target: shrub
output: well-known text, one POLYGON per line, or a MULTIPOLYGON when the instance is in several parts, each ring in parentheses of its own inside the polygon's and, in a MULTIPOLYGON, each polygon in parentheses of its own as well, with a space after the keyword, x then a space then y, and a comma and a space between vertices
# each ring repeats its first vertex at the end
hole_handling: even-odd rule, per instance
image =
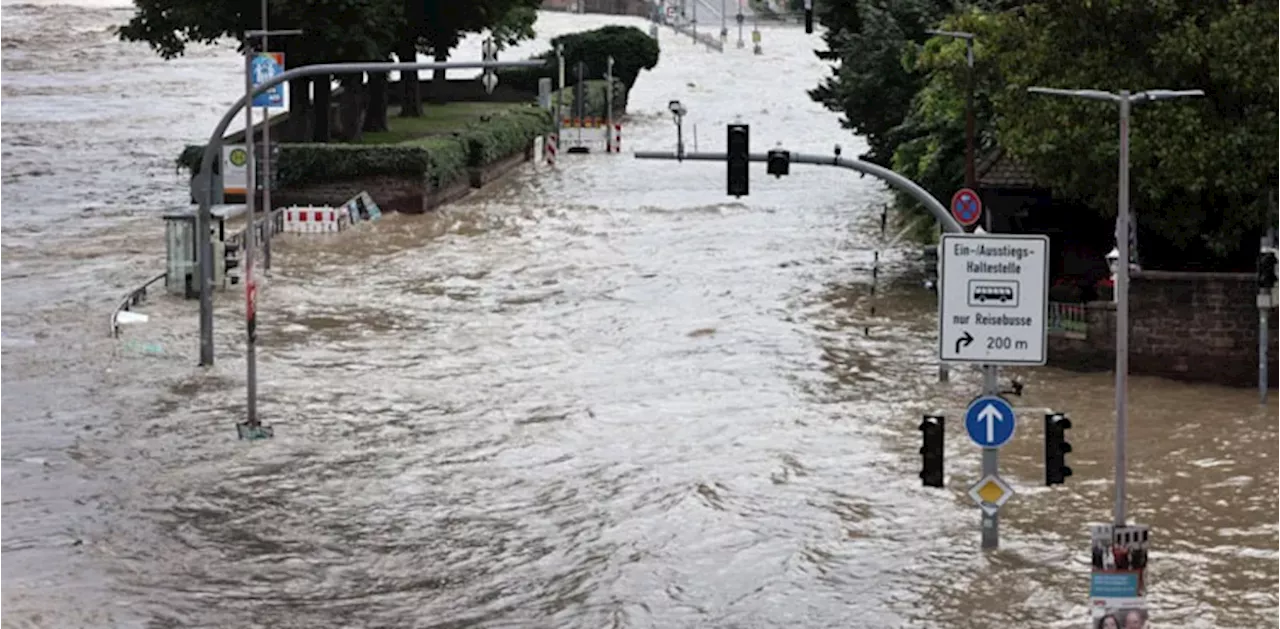
MULTIPOLYGON (((449 135, 432 136, 390 145, 320 144, 280 144, 279 159, 273 164, 276 186, 283 188, 320 182, 375 176, 427 176, 434 186, 446 185, 465 175, 466 168, 484 166, 522 149, 537 136, 553 128, 550 112, 533 105, 487 116, 449 135)), ((177 165, 194 173, 204 149, 203 145, 188 145, 178 158, 177 165)))
POLYGON ((524 149, 534 138, 551 130, 553 126, 550 113, 536 106, 531 106, 495 114, 470 125, 461 132, 460 137, 466 148, 468 166, 480 167, 524 149))
MULTIPOLYGON (((275 185, 282 188, 291 186, 365 176, 423 175, 429 172, 431 161, 428 151, 421 147, 408 145, 305 144, 281 144, 278 158, 272 165, 275 185)), ((178 159, 178 165, 194 173, 204 149, 204 145, 188 145, 178 159)))
POLYGON ((621 81, 627 92, 633 87, 641 71, 654 68, 659 61, 659 47, 656 41, 638 28, 627 26, 606 26, 595 30, 563 35, 551 40, 552 50, 536 55, 531 58, 548 62, 544 68, 521 68, 498 71, 499 81, 518 89, 536 92, 538 79, 542 77, 555 77, 557 72, 554 49, 557 44, 564 44, 566 88, 577 82, 576 63, 584 60, 587 66, 584 78, 594 80, 605 77, 608 56, 614 56, 614 77, 621 81))

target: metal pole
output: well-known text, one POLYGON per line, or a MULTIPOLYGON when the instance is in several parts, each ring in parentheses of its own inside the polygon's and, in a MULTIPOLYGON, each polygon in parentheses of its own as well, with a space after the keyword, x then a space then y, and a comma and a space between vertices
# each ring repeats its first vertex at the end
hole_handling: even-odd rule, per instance
POLYGON ((686 154, 684 148, 682 129, 682 116, 676 116, 677 132, 677 153, 682 159, 686 154))
POLYGON ((1129 309, 1129 125, 1131 102, 1129 90, 1121 90, 1119 94, 1120 126, 1118 209, 1116 235, 1119 257, 1114 290, 1116 294, 1116 357, 1115 380, 1116 421, 1115 444, 1115 488, 1114 525, 1124 526, 1126 522, 1126 484, 1127 464, 1126 457, 1129 309))
POLYGON ((692 23, 692 38, 695 44, 698 42, 697 31, 697 8, 699 0, 693 0, 692 23))
MULTIPOLYGON (((262 132, 263 154, 262 174, 263 178, 263 208, 268 217, 271 211, 270 190, 271 179, 270 174, 271 149, 270 138, 270 107, 264 105, 262 115, 264 122, 264 127, 262 132)), ((263 33, 261 51, 270 52, 268 37, 268 0, 262 0, 261 4, 262 26, 263 33)), ((271 235, 269 227, 264 236, 264 269, 270 269, 271 261, 271 235)))
POLYGON ((559 150, 562 128, 563 102, 563 95, 565 87, 565 61, 563 53, 563 44, 558 44, 556 48, 557 63, 558 69, 558 87, 556 99, 555 124, 556 134, 557 151, 559 150))
POLYGON ((1259 398, 1261 403, 1266 403, 1269 385, 1268 362, 1268 336, 1269 310, 1265 308, 1259 308, 1259 345, 1258 349, 1259 357, 1258 361, 1259 379, 1259 398))
POLYGON ((244 280, 246 300, 246 333, 247 420, 248 426, 258 426, 256 402, 257 385, 256 378, 256 324, 254 260, 256 221, 255 207, 256 187, 256 164, 253 122, 252 96, 254 91, 252 65, 255 53, 251 38, 245 37, 245 97, 247 105, 244 109, 245 115, 245 141, 248 161, 245 201, 247 221, 243 243, 244 280))
MULTIPOLYGON (((981 549, 997 549, 999 544, 998 511, 988 514, 986 510, 980 510, 981 516, 981 549)), ((999 395, 998 377, 999 367, 992 365, 982 365, 983 377, 983 396, 999 395)), ((983 448, 981 468, 982 478, 998 474, 999 448, 983 448)))
POLYGON ((727 0, 722 0, 721 5, 721 16, 722 20, 721 37, 722 44, 727 37, 728 32, 727 29, 727 23, 726 6, 727 0))
MULTIPOLYGON (((1266 403, 1269 386, 1269 357, 1268 352, 1269 316, 1269 310, 1276 305, 1274 301, 1274 291, 1266 290, 1266 300, 1261 299, 1263 292, 1259 286, 1259 387, 1260 403, 1266 403)), ((1268 249, 1276 250, 1276 193, 1273 189, 1269 196, 1268 228, 1266 236, 1262 241, 1260 251, 1268 249)))
MULTIPOLYGON (((965 38, 967 60, 966 83, 966 146, 965 187, 973 190, 977 184, 975 146, 976 127, 974 105, 974 71, 973 38, 965 38)), ((990 211, 984 211, 985 227, 988 233, 992 233, 992 217, 990 211)))
MULTIPOLYGON (((867 162, 849 158, 789 152, 789 162, 795 164, 808 164, 840 167, 876 177, 907 194, 923 205, 939 224, 942 230, 949 233, 961 233, 965 231, 950 213, 945 206, 917 183, 889 169, 867 162)), ((726 161, 727 153, 696 152, 680 155, 671 152, 655 151, 636 151, 633 156, 638 159, 683 160, 700 161, 726 161)), ((748 162, 768 162, 768 153, 749 153, 748 162)))
POLYGON ((606 148, 607 152, 612 152, 617 148, 613 146, 614 131, 613 110, 613 71, 614 59, 612 55, 607 56, 606 77, 607 82, 606 89, 606 148))

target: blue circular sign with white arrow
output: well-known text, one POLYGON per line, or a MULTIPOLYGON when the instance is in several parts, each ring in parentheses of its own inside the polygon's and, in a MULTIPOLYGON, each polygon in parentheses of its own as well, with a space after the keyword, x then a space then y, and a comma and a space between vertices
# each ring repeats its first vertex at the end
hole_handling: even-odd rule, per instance
POLYGON ((986 448, 999 448, 1012 438, 1016 423, 1014 412, 1010 404, 999 396, 983 396, 974 400, 967 409, 965 415, 965 428, 970 438, 976 445, 986 448))

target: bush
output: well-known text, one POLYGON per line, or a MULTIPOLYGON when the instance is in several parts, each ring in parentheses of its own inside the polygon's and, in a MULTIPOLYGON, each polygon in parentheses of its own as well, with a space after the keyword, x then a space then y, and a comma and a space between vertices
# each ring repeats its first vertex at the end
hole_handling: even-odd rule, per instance
POLYGON ((481 167, 524 149, 534 138, 550 131, 553 127, 551 114, 535 105, 525 108, 515 109, 492 115, 468 126, 459 136, 466 147, 467 160, 466 165, 472 167, 481 167))
MULTIPOLYGON (((281 188, 340 179, 384 175, 390 176, 421 175, 428 173, 432 162, 429 152, 422 147, 407 145, 304 144, 281 144, 278 159, 272 164, 275 185, 281 188)), ((194 173, 204 149, 204 145, 188 145, 178 159, 178 165, 194 173)))
POLYGON ((566 87, 573 85, 577 82, 576 64, 581 60, 587 63, 584 79, 601 79, 605 76, 608 56, 614 56, 614 76, 624 84, 626 92, 632 88, 642 70, 651 69, 657 65, 659 58, 659 47, 657 41, 638 28, 627 26, 606 26, 595 30, 563 35, 551 40, 552 50, 536 55, 532 59, 545 60, 548 64, 543 68, 520 68, 497 72, 501 82, 522 90, 536 92, 538 79, 542 77, 555 77, 557 70, 555 63, 555 47, 560 44, 564 45, 566 87))
MULTIPOLYGON (((549 131, 553 127, 550 113, 533 105, 487 116, 449 135, 433 136, 393 145, 313 144, 281 144, 277 162, 273 166, 276 186, 283 188, 320 182, 375 176, 427 176, 434 186, 446 185, 465 175, 467 167, 481 167, 521 150, 537 136, 549 131)), ((177 159, 178 166, 195 173, 204 145, 188 145, 177 159)))

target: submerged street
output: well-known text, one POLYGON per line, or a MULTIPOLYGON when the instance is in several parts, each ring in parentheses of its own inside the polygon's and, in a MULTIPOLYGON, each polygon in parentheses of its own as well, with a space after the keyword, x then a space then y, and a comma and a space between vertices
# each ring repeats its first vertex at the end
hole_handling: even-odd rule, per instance
MULTIPOLYGON (((919 247, 880 232, 880 209, 892 199, 883 184, 842 169, 798 165, 778 180, 753 163, 750 197, 726 197, 724 164, 637 160, 626 154, 563 155, 557 168, 534 163, 432 216, 397 215, 332 236, 282 234, 259 303, 259 412, 277 435, 267 442, 237 442, 234 424, 245 416, 243 293, 217 295, 217 366, 197 368, 197 303, 157 294, 142 309, 152 321, 106 339, 109 309, 130 287, 163 270, 163 210, 187 203, 186 176, 171 165, 184 143, 201 142, 238 91, 235 45, 197 49, 171 63, 112 35, 129 6, 4 3, 3 399, 3 599, 6 627, 463 627, 1077 627, 1087 618, 1088 524, 1110 520, 1114 377, 1041 368, 1010 371, 1026 379, 1019 432, 1003 450, 1001 472, 1017 493, 1001 512, 1001 550, 979 552, 979 511, 963 492, 978 478, 979 450, 966 441, 959 414, 982 385, 979 372, 957 369, 948 383, 937 382, 937 295, 923 288, 919 247), (1061 487, 1045 488, 1040 423, 1045 407, 1071 414, 1074 475, 1061 487), (920 416, 939 409, 947 415, 947 489, 919 486, 920 416)), ((1274 401, 1259 406, 1254 392, 1135 377, 1130 387, 1130 518, 1153 526, 1148 600, 1164 628, 1277 627, 1277 427, 1274 401)), ((689 149, 724 151, 726 123, 750 123, 753 148, 858 155, 864 146, 805 93, 829 73, 800 27, 763 27, 763 56, 729 46, 720 55, 663 30, 661 63, 641 76, 629 98, 623 150, 674 150, 669 100, 683 101, 689 149)), ((538 53, 554 35, 615 22, 649 28, 641 19, 542 12, 537 37, 507 56, 538 53)), ((471 37, 454 58, 479 58, 479 38, 471 37)))

